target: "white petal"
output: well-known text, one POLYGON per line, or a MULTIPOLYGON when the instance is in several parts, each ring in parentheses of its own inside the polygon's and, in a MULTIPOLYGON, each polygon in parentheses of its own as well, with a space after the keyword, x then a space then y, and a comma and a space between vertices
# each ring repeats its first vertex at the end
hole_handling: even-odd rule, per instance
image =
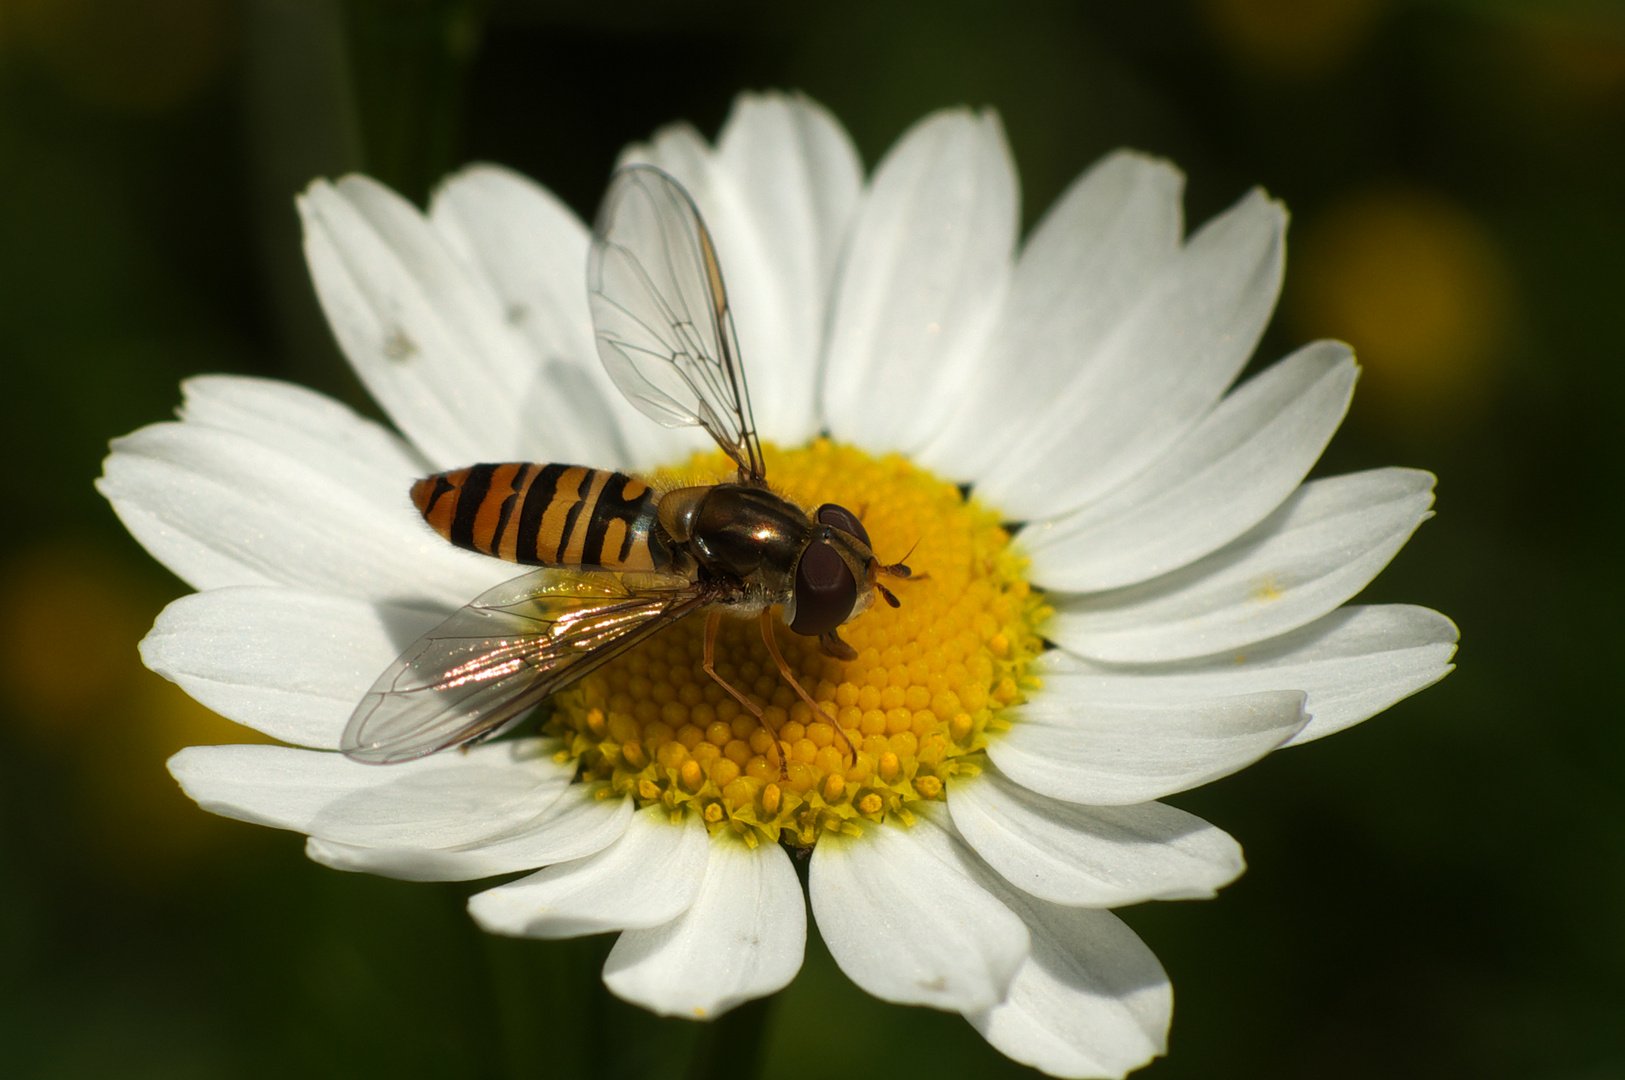
POLYGON ((571 784, 540 816, 515 831, 456 849, 401 846, 369 847, 346 844, 314 837, 307 840, 306 856, 333 869, 371 873, 404 880, 423 881, 465 881, 589 857, 613 843, 624 833, 633 815, 631 799, 597 797, 602 784, 571 784))
POLYGON ((657 804, 633 815, 625 833, 615 843, 590 857, 553 865, 530 876, 470 897, 468 910, 483 929, 493 933, 536 938, 563 938, 623 929, 651 927, 669 922, 691 906, 705 876, 710 844, 704 824, 696 814, 687 814, 681 824, 673 826, 666 808, 657 804))
POLYGON ((1168 163, 1121 150, 1102 159, 1074 182, 1038 224, 1021 252, 998 327, 976 372, 977 381, 950 422, 917 457, 945 475, 974 480, 984 476, 989 462, 1018 439, 1033 417, 1061 392, 1179 251, 1183 227, 1180 206, 1184 177, 1168 163))
POLYGON ((1073 378, 1038 411, 1024 417, 1022 436, 1004 453, 988 457, 976 489, 979 496, 1014 521, 1050 517, 1101 497, 1156 461, 1209 410, 1245 364, 1266 324, 1279 290, 1283 260, 1285 211, 1256 190, 1199 231, 1092 355, 1078 365, 1073 378))
POLYGON ((956 780, 948 789, 948 807, 957 830, 981 857, 1024 892, 1066 906, 1111 907, 1154 899, 1207 898, 1238 876, 1245 867, 1239 845, 1223 831, 1179 809, 1154 802, 1112 807, 1083 806, 1060 802, 1029 792, 990 767, 979 776, 956 780))
POLYGON ((816 292, 808 304, 816 321, 809 328, 814 336, 821 336, 821 323, 849 224, 863 184, 862 167, 855 147, 845 130, 826 108, 801 93, 742 94, 718 137, 718 157, 753 207, 755 221, 772 237, 767 246, 775 251, 787 279, 799 280, 816 292))
POLYGON ((1055 599, 1056 615, 1044 626, 1044 635, 1070 651, 1089 658, 1115 662, 1156 662, 1210 655, 1286 633, 1324 615, 1359 591, 1382 569, 1429 514, 1434 477, 1418 470, 1389 468, 1307 482, 1277 511, 1233 543, 1186 567, 1144 583, 1103 593, 1055 599))
POLYGON ((352 490, 388 507, 398 506, 411 482, 431 471, 426 460, 398 436, 373 421, 362 418, 343 403, 295 384, 268 379, 223 375, 193 377, 182 382, 183 402, 178 414, 185 422, 211 426, 237 433, 304 464, 317 467, 352 490))
POLYGON ((581 364, 596 357, 584 285, 589 235, 587 227, 551 192, 523 176, 497 165, 473 165, 447 178, 433 193, 428 220, 463 264, 486 280, 505 304, 504 313, 540 359, 555 358, 581 364))
POLYGON ((763 307, 737 307, 737 327, 750 381, 752 404, 761 432, 782 445, 795 446, 817 435, 820 424, 818 389, 819 365, 838 262, 862 186, 862 167, 849 136, 828 111, 801 94, 741 94, 717 141, 716 164, 737 194, 753 255, 736 273, 730 250, 721 250, 730 288, 745 273, 761 284, 763 307))
MULTIPOLYGON (((205 541, 227 526, 215 520, 227 512, 195 497, 194 488, 213 483, 248 483, 258 474, 272 471, 297 480, 316 470, 342 491, 338 513, 376 520, 388 516, 422 543, 423 528, 406 513, 410 485, 426 471, 426 462, 397 437, 330 398, 288 383, 232 376, 206 376, 183 382, 182 424, 155 425, 115 443, 98 486, 142 542, 179 575, 199 587, 262 582, 263 570, 205 541), (187 464, 207 457, 221 447, 230 447, 224 459, 202 469, 207 479, 190 475, 187 464), (156 469, 142 459, 154 453, 171 469, 156 469)), ((305 509, 306 514, 331 512, 319 502, 305 509)), ((300 507, 289 506, 286 511, 297 516, 300 507)))
MULTIPOLYGON (((1022 920, 1030 935, 1030 949, 1000 1003, 965 1015, 994 1047, 1016 1060, 1061 1077, 1119 1077, 1165 1051, 1172 1006, 1171 986, 1157 959, 1129 928, 1107 911, 1052 904, 1014 887, 981 859, 970 854, 961 863, 976 883, 1022 920)), ((958 836, 952 819, 937 805, 921 807, 922 816, 958 836)))
POLYGON ((319 299, 342 349, 371 393, 400 428, 439 468, 496 460, 569 461, 592 442, 577 440, 579 426, 509 322, 498 298, 469 275, 415 207, 371 179, 349 175, 335 185, 317 180, 298 201, 305 226, 305 251, 319 299))
POLYGON ((1111 912, 1058 906, 1010 891, 1000 894, 1027 924, 1032 937, 1032 954, 1015 976, 1004 1002, 967 1018, 991 1045, 1011 1058, 1057 1077, 1118 1078, 1166 1052, 1166 1039, 1172 1011, 1172 986, 1152 951, 1111 912))
POLYGON ((616 162, 617 169, 632 164, 650 164, 668 173, 693 197, 715 241, 716 228, 711 219, 737 214, 740 208, 734 204, 714 204, 717 194, 713 189, 719 181, 714 153, 705 139, 690 123, 679 121, 661 127, 648 142, 633 143, 624 147, 616 162), (701 205, 701 194, 710 205, 701 205))
POLYGON ((352 596, 425 602, 444 607, 458 606, 514 573, 514 566, 456 549, 426 527, 409 500, 410 475, 384 487, 355 487, 356 471, 326 469, 296 448, 292 454, 240 433, 203 423, 157 423, 115 441, 98 486, 137 539, 177 575, 199 590, 235 585, 295 585, 352 596))
POLYGON ((353 709, 381 672, 410 643, 440 620, 442 613, 285 588, 232 587, 188 595, 167 606, 141 644, 141 658, 149 668, 179 684, 193 698, 219 714, 286 742, 323 749, 338 749, 342 731, 353 709))
POLYGON ((964 865, 969 857, 943 828, 922 817, 908 830, 888 825, 868 826, 858 839, 826 832, 814 849, 809 874, 810 898, 821 933, 838 965, 861 988, 882 1000, 966 1012, 985 1009, 1004 999, 1014 973, 1028 955, 1028 934, 1020 919, 979 885, 964 865))
POLYGON ((1020 531, 1020 542, 1032 557, 1031 580, 1049 589, 1089 592, 1139 582, 1176 569, 1218 549, 1259 522, 1291 494, 1316 461, 1347 410, 1357 370, 1349 347, 1330 341, 1308 345, 1234 391, 1162 459, 1111 494, 1060 520, 1034 524, 1020 531))
POLYGON ((824 383, 825 420, 836 437, 873 451, 913 450, 935 435, 962 398, 1001 307, 1011 268, 1020 207, 1014 168, 996 115, 958 111, 937 113, 914 126, 878 165, 870 192, 858 212, 837 292, 824 383))
POLYGON ((187 748, 169 759, 169 770, 189 796, 210 812, 274 827, 295 830, 343 843, 368 846, 452 847, 498 836, 532 821, 562 795, 572 776, 571 768, 554 762, 550 745, 531 740, 480 747, 466 753, 443 754, 388 767, 358 764, 338 754, 265 745, 204 746, 187 748))
POLYGON ((1028 789, 1066 801, 1095 805, 1121 805, 1144 802, 1203 784, 1251 764, 1294 735, 1308 720, 1301 710, 1305 696, 1289 690, 1178 704, 1100 702, 1047 687, 1031 700, 1010 710, 1011 729, 990 741, 988 755, 1006 775, 1028 789))
POLYGON ((647 419, 623 398, 598 361, 584 286, 589 231, 570 209, 545 188, 508 169, 484 164, 471 166, 448 178, 434 193, 429 212, 430 223, 470 274, 500 300, 505 319, 528 349, 535 370, 545 373, 532 392, 553 395, 556 403, 526 402, 523 411, 533 424, 565 405, 570 416, 558 447, 568 460, 606 468, 628 468, 635 464, 624 432, 650 426, 647 419))
POLYGON ((1056 649, 1037 658, 1031 672, 1041 678, 1046 692, 1081 700, 1175 703, 1197 701, 1233 694, 1286 689, 1306 691, 1310 722, 1288 742, 1300 743, 1353 726, 1446 676, 1459 634, 1451 621, 1430 609, 1406 605, 1345 606, 1288 634, 1204 659, 1155 665, 1105 665, 1088 662, 1056 649))
POLYGON ((708 841, 709 861, 698 896, 684 913, 660 927, 623 932, 606 961, 602 978, 615 995, 659 1014, 697 1019, 712 1018, 748 1000, 771 994, 789 984, 801 966, 806 936, 806 916, 799 880, 782 846, 763 842, 753 849, 724 831, 708 841))

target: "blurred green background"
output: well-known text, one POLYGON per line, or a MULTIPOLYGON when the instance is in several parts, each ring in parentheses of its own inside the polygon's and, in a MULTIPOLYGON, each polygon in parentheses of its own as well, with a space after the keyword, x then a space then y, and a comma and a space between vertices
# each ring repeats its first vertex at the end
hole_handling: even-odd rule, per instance
MULTIPOLYGON (((1028 223, 1097 155, 1124 144, 1168 156, 1189 173, 1188 220, 1198 223, 1259 182, 1293 209, 1286 288, 1260 360, 1325 334, 1354 342, 1366 369, 1351 415, 1320 472, 1404 463, 1439 474, 1438 512, 1364 597, 1436 606, 1463 627, 1459 673, 1365 725, 1174 800, 1236 834, 1253 867, 1216 901, 1127 910, 1177 986, 1172 1052, 1148 1077, 1625 1077, 1625 726, 1618 708, 1625 399, 1625 8, 1620 4, 1339 0, 984 4, 472 3, 462 0, 0 0, 0 447, 10 470, 0 551, 0 1071, 14 1077, 491 1077, 684 1076, 698 1043, 732 1033, 649 1017, 587 988, 607 942, 523 943, 481 937, 461 911, 469 886, 418 886, 332 872, 304 861, 299 837, 209 817, 177 793, 162 764, 180 746, 244 737, 139 665, 134 645, 164 603, 185 591, 130 540, 90 486, 108 438, 170 415, 184 375, 219 370, 292 378, 368 408, 325 331, 302 268, 291 195, 314 175, 366 169, 421 201, 436 177, 470 159, 503 161, 538 178, 589 218, 619 146, 679 117, 713 135, 738 89, 798 86, 830 106, 851 130, 868 164, 928 109, 964 103, 1000 109, 1020 168, 1028 223)), ((765 1069, 778 1078, 1021 1075, 955 1016, 881 1005, 851 988, 815 942, 802 975, 772 1008, 765 1069)))

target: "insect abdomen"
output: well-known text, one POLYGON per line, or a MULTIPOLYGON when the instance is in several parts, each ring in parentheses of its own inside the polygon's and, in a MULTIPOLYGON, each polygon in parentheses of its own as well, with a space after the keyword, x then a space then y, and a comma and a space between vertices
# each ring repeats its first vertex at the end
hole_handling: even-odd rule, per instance
POLYGON ((425 478, 412 485, 412 500, 424 518, 441 535, 460 547, 523 564, 577 567, 621 571, 654 571, 670 565, 670 551, 657 533, 656 516, 659 495, 640 480, 614 471, 559 464, 482 464, 425 478))

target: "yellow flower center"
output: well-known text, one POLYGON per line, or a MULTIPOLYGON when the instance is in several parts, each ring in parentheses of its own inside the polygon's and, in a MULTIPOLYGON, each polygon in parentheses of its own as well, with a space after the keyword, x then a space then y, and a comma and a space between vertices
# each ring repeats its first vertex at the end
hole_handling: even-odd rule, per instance
MULTIPOLYGON (((564 757, 577 759, 583 780, 608 780, 605 792, 666 806, 675 816, 697 812, 712 830, 732 829, 753 845, 764 838, 810 848, 825 830, 859 834, 863 824, 893 815, 907 823, 913 803, 940 799, 956 775, 975 773, 989 732, 1004 727, 999 711, 1020 698, 1025 666, 1043 646, 1034 628, 1047 612, 1020 573, 1024 569, 995 513, 963 497, 959 489, 895 455, 877 459, 857 449, 821 440, 798 450, 765 449, 767 472, 778 491, 807 508, 832 501, 859 513, 882 562, 907 561, 915 577, 888 581, 901 607, 878 602, 840 630, 858 656, 848 663, 821 656, 816 640, 794 634, 777 621, 777 643, 798 681, 840 726, 854 754, 785 681, 763 643, 757 621, 725 620, 715 646, 715 671, 764 710, 767 728, 702 669, 705 618, 687 618, 617 658, 555 698, 549 728, 565 739, 564 757)), ((685 468, 658 476, 660 484, 717 482, 731 467, 718 453, 696 456, 685 468)))

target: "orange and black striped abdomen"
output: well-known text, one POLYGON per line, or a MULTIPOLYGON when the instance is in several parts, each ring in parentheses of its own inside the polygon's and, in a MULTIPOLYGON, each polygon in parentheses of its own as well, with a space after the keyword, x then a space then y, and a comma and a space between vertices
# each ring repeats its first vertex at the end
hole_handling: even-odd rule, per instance
POLYGON ((672 556, 656 530, 659 495, 638 479, 617 472, 560 464, 482 464, 425 478, 412 485, 412 500, 429 525, 457 546, 520 563, 624 571, 653 571, 668 567, 672 556))

